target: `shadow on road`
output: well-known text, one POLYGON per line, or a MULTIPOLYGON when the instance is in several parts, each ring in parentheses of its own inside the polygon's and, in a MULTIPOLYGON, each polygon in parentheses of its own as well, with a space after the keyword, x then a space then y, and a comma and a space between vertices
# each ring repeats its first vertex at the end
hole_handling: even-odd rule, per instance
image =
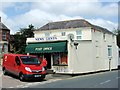
MULTIPOLYGON (((21 82, 28 82, 26 83, 33 82, 39 82, 48 81, 45 79, 41 80, 40 78, 29 78, 31 79, 27 79, 21 82)), ((8 74, 4 76, 8 76, 14 79, 18 79, 19 81, 19 77, 15 75, 11 74, 8 74)))

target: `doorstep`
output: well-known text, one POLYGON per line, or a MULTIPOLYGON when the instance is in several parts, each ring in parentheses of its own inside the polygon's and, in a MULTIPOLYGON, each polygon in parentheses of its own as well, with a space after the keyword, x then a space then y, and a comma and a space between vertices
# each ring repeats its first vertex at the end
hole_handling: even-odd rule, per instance
POLYGON ((54 74, 54 71, 50 69, 47 69, 46 73, 49 74, 54 74))

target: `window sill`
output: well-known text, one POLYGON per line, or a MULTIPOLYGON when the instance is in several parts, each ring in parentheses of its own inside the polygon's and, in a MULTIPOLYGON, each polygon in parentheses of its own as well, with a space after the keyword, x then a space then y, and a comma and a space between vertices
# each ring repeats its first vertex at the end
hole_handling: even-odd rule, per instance
POLYGON ((64 65, 61 64, 57 65, 52 65, 55 66, 67 66, 69 65, 64 65))

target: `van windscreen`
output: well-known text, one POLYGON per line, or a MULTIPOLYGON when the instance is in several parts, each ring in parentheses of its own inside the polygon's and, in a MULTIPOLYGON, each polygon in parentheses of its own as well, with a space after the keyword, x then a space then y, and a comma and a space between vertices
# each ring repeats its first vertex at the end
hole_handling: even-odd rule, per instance
POLYGON ((28 56, 20 56, 20 60, 21 59, 23 64, 40 64, 40 60, 36 57, 28 56))

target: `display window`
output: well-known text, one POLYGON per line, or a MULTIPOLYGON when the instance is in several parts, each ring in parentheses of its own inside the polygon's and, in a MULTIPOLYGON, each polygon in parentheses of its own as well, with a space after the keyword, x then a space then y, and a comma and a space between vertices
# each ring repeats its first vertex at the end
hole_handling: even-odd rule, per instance
POLYGON ((68 65, 67 57, 67 53, 54 53, 53 56, 53 66, 55 66, 55 65, 57 66, 60 65, 58 66, 63 65, 68 65))

